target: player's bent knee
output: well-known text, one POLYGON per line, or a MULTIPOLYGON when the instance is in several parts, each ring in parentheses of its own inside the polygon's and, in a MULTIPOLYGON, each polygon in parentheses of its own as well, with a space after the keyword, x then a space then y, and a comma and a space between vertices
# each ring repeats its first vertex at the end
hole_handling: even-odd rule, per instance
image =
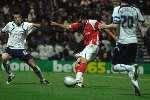
POLYGON ((29 63, 33 63, 34 61, 34 59, 30 58, 32 59, 28 59, 27 62, 29 63))
POLYGON ((80 62, 83 63, 87 63, 88 61, 88 60, 82 57, 80 57, 80 62))
POLYGON ((10 57, 8 53, 3 53, 1 57, 3 61, 5 61, 9 59, 10 57))

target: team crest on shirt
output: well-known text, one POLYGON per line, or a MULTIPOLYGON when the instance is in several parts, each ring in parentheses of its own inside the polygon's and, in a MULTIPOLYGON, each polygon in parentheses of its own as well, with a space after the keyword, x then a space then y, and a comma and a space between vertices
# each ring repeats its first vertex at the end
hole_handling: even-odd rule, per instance
POLYGON ((86 35, 89 35, 90 33, 91 32, 87 32, 86 35))

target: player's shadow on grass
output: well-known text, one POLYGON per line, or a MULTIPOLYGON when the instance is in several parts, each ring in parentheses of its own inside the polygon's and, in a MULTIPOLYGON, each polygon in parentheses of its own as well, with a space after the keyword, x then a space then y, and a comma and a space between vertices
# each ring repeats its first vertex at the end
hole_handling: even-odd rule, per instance
MULTIPOLYGON (((138 97, 147 99, 148 100, 149 100, 150 96, 150 93, 142 93, 140 97, 139 95, 138 97)), ((135 94, 129 93, 121 93, 118 95, 123 95, 130 96, 135 94)))
POLYGON ((150 95, 150 93, 142 93, 142 95, 150 95))
POLYGON ((106 85, 87 85, 89 86, 85 86, 85 88, 94 88, 92 89, 97 88, 108 88, 112 86, 106 85))
POLYGON ((92 89, 96 88, 100 88, 101 89, 102 88, 109 89, 113 90, 111 89, 118 90, 130 90, 127 88, 123 88, 119 87, 121 88, 117 87, 113 87, 110 85, 92 85, 90 86, 86 86, 86 88, 94 88, 92 89))
POLYGON ((39 85, 41 83, 33 82, 16 82, 12 84, 16 85, 39 85))
MULTIPOLYGON (((95 89, 99 88, 100 89, 105 88, 103 89, 108 89, 112 90, 113 89, 117 91, 121 90, 130 91, 130 88, 124 88, 118 87, 114 87, 110 85, 92 85, 84 87, 86 88, 90 88, 93 89, 91 88, 95 89)), ((150 93, 142 93, 141 99, 142 98, 149 100, 150 96, 150 93)), ((120 95, 133 96, 131 95, 135 96, 134 95, 133 93, 116 93, 115 94, 120 95)))
MULTIPOLYGON (((129 93, 118 93, 119 95, 123 95, 130 96, 135 94, 129 93)), ((116 92, 116 94, 117 94, 117 93, 116 92)))

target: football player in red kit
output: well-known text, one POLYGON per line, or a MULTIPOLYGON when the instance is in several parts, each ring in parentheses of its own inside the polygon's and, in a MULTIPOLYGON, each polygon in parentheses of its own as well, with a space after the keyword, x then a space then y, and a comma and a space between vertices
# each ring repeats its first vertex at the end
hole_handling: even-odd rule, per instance
POLYGON ((101 23, 97 20, 89 19, 82 19, 81 21, 73 23, 69 25, 60 24, 55 22, 51 22, 51 25, 55 25, 66 29, 70 29, 74 31, 79 31, 77 30, 82 29, 83 31, 82 33, 85 47, 81 52, 76 54, 75 56, 77 59, 75 66, 76 76, 76 85, 77 87, 81 87, 85 86, 83 84, 83 75, 86 70, 87 63, 91 60, 93 60, 96 56, 98 52, 99 48, 99 44, 101 40, 101 32, 98 27, 99 27, 101 23))

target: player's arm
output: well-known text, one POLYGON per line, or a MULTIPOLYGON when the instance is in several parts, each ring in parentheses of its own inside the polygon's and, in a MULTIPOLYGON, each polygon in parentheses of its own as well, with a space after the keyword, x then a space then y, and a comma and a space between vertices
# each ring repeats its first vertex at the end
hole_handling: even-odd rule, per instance
POLYGON ((148 29, 149 25, 144 19, 144 18, 139 9, 137 9, 138 19, 138 26, 141 32, 141 34, 144 38, 146 32, 148 29))
POLYGON ((41 24, 36 23, 24 22, 23 29, 26 30, 27 34, 29 34, 36 30, 36 29, 41 27, 41 24))
POLYGON ((51 22, 51 25, 56 26, 67 29, 70 29, 70 25, 66 24, 62 24, 55 22, 51 22))
POLYGON ((109 29, 114 28, 118 28, 120 20, 119 18, 115 16, 114 18, 113 16, 113 22, 112 23, 107 25, 105 22, 101 21, 101 25, 99 27, 103 29, 109 29))
POLYGON ((144 23, 138 23, 138 26, 141 32, 142 37, 144 37, 148 29, 148 27, 150 27, 148 24, 144 23))
POLYGON ((115 40, 116 40, 116 36, 113 32, 108 29, 104 29, 105 32, 111 37, 115 40))
POLYGON ((116 36, 117 35, 113 34, 114 33, 109 30, 110 29, 117 29, 119 26, 119 24, 116 24, 112 23, 108 25, 104 24, 102 24, 99 26, 100 27, 98 28, 103 30, 110 36, 115 40, 116 40, 116 36))
POLYGON ((32 24, 33 27, 37 27, 37 28, 41 27, 41 24, 33 23, 32 24))
POLYGON ((99 29, 102 29, 106 31, 110 36, 116 40, 116 35, 112 34, 113 33, 108 31, 111 31, 107 29, 118 29, 118 28, 120 24, 121 19, 120 15, 118 11, 120 7, 118 6, 119 7, 115 7, 113 11, 112 18, 113 18, 113 22, 110 24, 108 24, 108 25, 101 21, 102 24, 99 26, 99 29))
MULTIPOLYGON (((6 33, 8 33, 9 29, 9 23, 7 23, 6 26, 5 26, 1 29, 0 30, 0 37, 1 37, 6 33)), ((2 51, 2 50, 0 50, 0 57, 1 59, 2 51)))
POLYGON ((10 22, 6 24, 0 31, 0 37, 1 35, 2 37, 3 33, 8 33, 9 29, 10 22))
POLYGON ((119 11, 120 7, 115 7, 113 11, 112 18, 113 18, 113 22, 111 24, 107 25, 103 22, 101 20, 102 26, 101 24, 100 28, 105 29, 116 28, 114 29, 118 28, 118 27, 120 23, 121 19, 118 9, 119 11))
POLYGON ((116 28, 120 25, 112 23, 108 25, 104 24, 102 24, 98 27, 104 29, 116 28))
POLYGON ((6 33, 10 30, 9 29, 10 22, 6 24, 0 31, 2 33, 6 33))
POLYGON ((103 30, 110 36, 115 40, 116 40, 116 35, 108 29, 113 28, 117 28, 119 26, 116 24, 112 24, 106 25, 105 22, 101 21, 101 22, 98 26, 99 29, 102 30, 103 30))
POLYGON ((60 24, 55 22, 51 22, 51 26, 52 25, 58 26, 63 28, 72 30, 73 31, 77 31, 81 29, 82 27, 82 23, 78 22, 76 22, 69 24, 60 24))
POLYGON ((1 37, 3 32, 0 30, 0 37, 1 37))

